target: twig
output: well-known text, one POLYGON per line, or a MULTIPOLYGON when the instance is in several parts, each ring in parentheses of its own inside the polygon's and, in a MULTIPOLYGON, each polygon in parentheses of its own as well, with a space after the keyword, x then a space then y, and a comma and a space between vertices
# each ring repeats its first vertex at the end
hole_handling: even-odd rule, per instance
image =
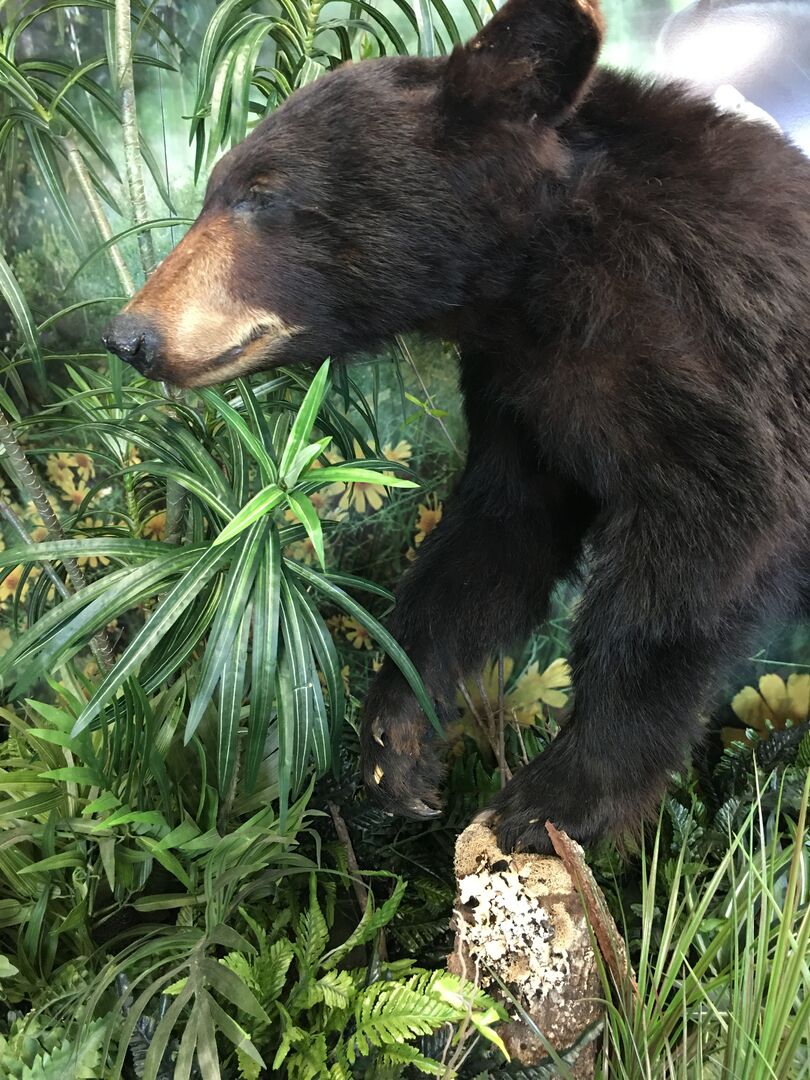
POLYGON ((490 734, 486 726, 476 710, 470 694, 463 680, 459 679, 457 685, 460 692, 476 724, 494 752, 494 748, 491 743, 490 734))
MULTIPOLYGON (((327 804, 339 840, 343 845, 346 852, 347 862, 353 889, 363 916, 367 910, 369 888, 363 881, 348 829, 337 805, 330 801, 327 804)), ((387 948, 384 927, 380 931, 378 953, 380 961, 385 962, 387 958, 387 948)))
POLYGON ((486 712, 490 733, 490 743, 501 773, 501 782, 502 788, 512 777, 512 772, 505 759, 504 753, 499 739, 496 719, 480 673, 477 677, 477 683, 486 712))
MULTIPOLYGON (((472 1014, 472 1001, 469 999, 468 1010, 458 1030, 458 1042, 453 1056, 447 1061, 447 1055, 452 1043, 453 1032, 451 1031, 441 1059, 446 1068, 443 1080, 447 1080, 454 1076, 469 1051, 464 1049, 465 1043, 468 1037, 472 1014)), ((465 935, 466 922, 460 910, 455 907, 454 912, 454 921, 458 932, 455 943, 454 950, 456 954, 461 978, 466 981, 470 981, 476 988, 480 988, 480 968, 476 960, 473 980, 468 979, 465 951, 463 947, 465 935)))
POLYGON ((498 659, 498 755, 501 768, 501 786, 504 787, 507 779, 506 774, 509 770, 506 764, 505 751, 505 708, 504 685, 504 653, 500 649, 498 659))
MULTIPOLYGON (((396 343, 400 351, 413 371, 425 396, 425 400, 431 409, 435 409, 434 401, 404 340, 401 336, 397 336, 396 343)), ((433 415, 433 419, 437 421, 443 432, 450 446, 459 458, 463 460, 463 454, 453 439, 442 417, 433 415)))
POLYGON ((519 742, 521 750, 521 759, 523 765, 528 765, 529 760, 522 734, 520 722, 513 718, 513 726, 519 742))
POLYGON ((348 829, 338 807, 333 802, 329 801, 328 806, 338 838, 343 845, 346 852, 348 868, 351 876, 352 885, 362 914, 365 914, 368 901, 368 887, 363 883, 348 829))

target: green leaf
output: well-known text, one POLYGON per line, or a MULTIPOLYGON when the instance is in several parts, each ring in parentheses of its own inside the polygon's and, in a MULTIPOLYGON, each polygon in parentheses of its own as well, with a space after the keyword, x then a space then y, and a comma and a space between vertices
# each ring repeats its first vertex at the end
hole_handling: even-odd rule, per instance
POLYGON ((92 786, 103 786, 104 778, 93 768, 82 766, 72 766, 46 771, 40 774, 43 779, 52 779, 64 782, 92 786))
POLYGON ((280 504, 284 498, 285 492, 275 484, 270 484, 255 495, 232 519, 222 530, 212 543, 215 546, 227 543, 259 519, 268 514, 280 504))
POLYGON ((83 859, 76 851, 56 854, 20 868, 17 872, 21 875, 39 873, 83 865, 83 859))
POLYGON ((319 410, 327 392, 330 362, 326 360, 319 369, 306 392, 292 427, 279 464, 279 472, 282 484, 290 486, 289 478, 296 458, 305 445, 315 422, 319 410))
POLYGON ((87 537, 82 539, 51 541, 27 545, 20 545, 0 551, 0 568, 24 563, 48 561, 62 561, 67 558, 79 558, 96 555, 122 558, 151 559, 164 553, 177 551, 176 546, 153 540, 125 539, 118 537, 87 537))
POLYGON ((325 567, 325 557, 322 524, 310 499, 305 494, 289 492, 288 497, 290 508, 303 525, 312 544, 321 567, 325 567))
MULTIPOLYGON (((299 609, 306 626, 313 653, 313 686, 320 691, 314 666, 316 660, 325 681, 329 698, 332 724, 331 757, 336 771, 339 763, 341 737, 345 713, 345 698, 341 664, 332 636, 313 600, 305 590, 294 589, 299 609)), ((329 763, 330 751, 325 744, 328 739, 328 726, 324 715, 321 731, 317 731, 313 740, 316 762, 319 771, 325 771, 329 763), (321 747, 321 735, 324 743, 321 747)))
POLYGON ((225 668, 232 660, 232 650, 242 615, 249 601, 253 584, 259 565, 262 547, 266 533, 265 522, 259 521, 252 525, 246 537, 235 547, 230 568, 226 577, 220 602, 212 625, 203 660, 198 684, 190 705, 185 728, 184 743, 188 744, 195 733, 225 668))
POLYGON ((261 557, 254 588, 254 609, 251 669, 251 696, 247 738, 244 753, 244 788, 249 794, 254 790, 266 743, 275 688, 280 604, 281 548, 278 531, 271 527, 261 557))
MULTIPOLYGON (((320 486, 336 482, 349 483, 369 483, 392 488, 416 488, 420 485, 413 481, 373 470, 365 467, 356 467, 350 464, 342 464, 311 469, 300 477, 300 483, 316 483, 320 486)), ((393 468, 393 463, 387 463, 386 468, 393 468)))
POLYGON ((0 954, 0 979, 5 978, 11 978, 19 973, 19 969, 12 964, 5 955, 0 954))
POLYGON ((345 941, 327 954, 322 965, 325 971, 333 970, 353 949, 371 941, 381 929, 388 925, 394 917, 399 907, 408 883, 399 878, 390 897, 379 907, 375 906, 372 892, 368 894, 368 903, 359 924, 345 941))
POLYGON ((199 559, 201 551, 211 550, 191 545, 161 559, 152 560, 145 566, 113 572, 88 585, 50 611, 23 634, 6 656, 0 659, 0 676, 11 668, 18 680, 15 690, 19 694, 36 678, 51 670, 57 659, 75 653, 87 640, 89 636, 132 605, 152 595, 175 575, 199 559), (24 667, 19 662, 33 656, 32 662, 24 667))
POLYGON ((201 959, 200 964, 201 973, 205 976, 211 988, 244 1013, 263 1021, 268 1021, 267 1014, 248 986, 229 968, 223 964, 206 957, 201 959))
POLYGON ((327 575, 319 573, 304 565, 287 560, 286 565, 289 570, 302 577, 336 605, 346 611, 355 618, 365 627, 400 670, 411 688, 426 716, 436 731, 442 735, 443 730, 434 706, 415 667, 402 648, 385 628, 361 605, 331 581, 327 575))
POLYGON ((210 549, 203 554, 160 603, 152 616, 135 635, 125 652, 104 679, 74 725, 72 734, 77 734, 89 726, 102 707, 117 691, 128 677, 136 671, 184 610, 205 586, 213 574, 220 569, 231 553, 228 547, 210 549))
POLYGON ((146 850, 188 890, 191 891, 193 886, 190 878, 184 867, 176 857, 169 852, 161 848, 159 842, 151 837, 142 835, 137 837, 138 844, 146 850))
POLYGON ((246 663, 252 616, 252 606, 249 602, 245 608, 233 646, 233 652, 229 663, 225 666, 220 683, 220 706, 218 720, 218 746, 217 759, 219 792, 223 799, 227 796, 235 773, 238 747, 238 732, 245 686, 246 663))
POLYGON ((0 251, 0 293, 8 305, 19 327, 36 371, 41 379, 45 378, 44 366, 40 350, 36 325, 25 297, 8 263, 0 251))
POLYGON ((235 409, 227 403, 221 394, 209 388, 200 388, 194 391, 212 409, 219 414, 230 429, 237 436, 260 467, 265 478, 275 480, 277 473, 275 463, 260 439, 249 429, 245 421, 235 409))
POLYGON ((309 468, 312 464, 326 449, 332 441, 332 436, 327 436, 313 443, 305 445, 298 451, 287 472, 284 481, 288 488, 294 487, 301 473, 309 468))
POLYGON ((296 932, 296 946, 299 951, 302 972, 308 975, 316 968, 329 937, 329 929, 320 907, 317 896, 317 879, 315 874, 311 874, 309 882, 309 906, 299 917, 296 932))
POLYGON ((313 730, 313 690, 310 657, 310 646, 305 623, 299 611, 295 595, 286 574, 281 574, 281 597, 280 622, 285 644, 285 654, 288 660, 290 680, 287 691, 288 697, 283 710, 281 700, 277 698, 277 706, 279 710, 279 729, 280 771, 283 763, 289 770, 289 787, 294 797, 298 794, 305 776, 313 730))

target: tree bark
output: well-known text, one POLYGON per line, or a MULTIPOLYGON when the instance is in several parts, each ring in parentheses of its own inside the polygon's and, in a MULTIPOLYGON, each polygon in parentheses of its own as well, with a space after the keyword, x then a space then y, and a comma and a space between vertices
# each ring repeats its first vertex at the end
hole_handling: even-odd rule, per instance
POLYGON ((504 1004, 511 1019, 499 1030, 512 1059, 529 1066, 550 1063, 549 1044, 566 1063, 576 1080, 593 1080, 597 1036, 604 1015, 603 994, 585 912, 573 879, 559 858, 520 853, 507 856, 498 847, 494 833, 482 823, 472 823, 457 840, 455 866, 458 890, 455 916, 456 946, 448 964, 451 971, 478 983, 504 1004))

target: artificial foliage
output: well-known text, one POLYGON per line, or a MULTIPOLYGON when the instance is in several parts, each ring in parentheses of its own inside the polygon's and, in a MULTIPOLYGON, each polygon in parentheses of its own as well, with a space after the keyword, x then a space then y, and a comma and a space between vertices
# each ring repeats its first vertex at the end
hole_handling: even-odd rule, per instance
MULTIPOLYGON (((575 591, 560 591, 550 620, 519 652, 497 659, 460 691, 447 735, 446 814, 425 826, 390 818, 367 800, 358 780, 357 719, 368 681, 388 651, 422 692, 408 658, 383 629, 395 583, 440 520, 465 454, 452 348, 400 339, 382 356, 271 373, 180 396, 142 379, 100 349, 99 330, 194 218, 212 161, 292 92, 342 61, 398 51, 442 53, 480 24, 490 7, 470 0, 360 0, 350 5, 293 0, 8 2, 0 6, 0 149, 3 244, 0 253, 0 679, 0 1078, 346 1078, 566 1076, 565 1060, 528 1068, 505 1060, 497 1035, 498 1008, 474 985, 447 976, 455 837, 512 771, 545 749, 569 707, 568 627, 575 591)), ((706 748, 642 838, 602 846, 588 855, 628 944, 638 989, 603 974, 607 1016, 595 1039, 600 1076, 650 1080, 733 1076, 793 1080, 810 1077, 810 842, 807 829, 809 639, 802 626, 783 628, 742 663, 707 724, 706 748)), ((673 8, 666 1, 608 0, 609 59, 650 62, 652 30, 673 8)))

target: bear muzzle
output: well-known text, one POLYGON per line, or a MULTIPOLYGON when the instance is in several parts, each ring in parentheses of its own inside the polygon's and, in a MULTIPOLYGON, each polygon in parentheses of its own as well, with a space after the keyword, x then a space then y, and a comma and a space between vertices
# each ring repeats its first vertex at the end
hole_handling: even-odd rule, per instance
POLYGON ((112 319, 102 333, 102 341, 106 349, 134 367, 138 372, 146 376, 152 376, 160 351, 160 335, 156 327, 146 317, 133 313, 123 312, 112 319))

